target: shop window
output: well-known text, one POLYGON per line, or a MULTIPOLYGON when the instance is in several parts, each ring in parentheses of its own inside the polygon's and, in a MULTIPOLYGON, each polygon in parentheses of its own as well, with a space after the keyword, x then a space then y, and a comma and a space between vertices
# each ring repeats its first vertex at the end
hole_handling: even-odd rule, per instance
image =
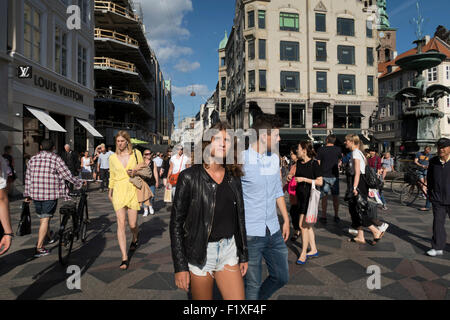
POLYGON ((291 120, 292 124, 292 128, 305 128, 305 105, 302 105, 292 104, 292 118, 291 120))
POLYGON ((283 127, 288 128, 289 128, 290 124, 290 105, 288 104, 276 104, 275 107, 275 111, 276 115, 280 118, 283 124, 283 127))
POLYGON ((323 106, 319 105, 314 105, 313 108, 313 128, 326 128, 327 126, 327 108, 323 106))

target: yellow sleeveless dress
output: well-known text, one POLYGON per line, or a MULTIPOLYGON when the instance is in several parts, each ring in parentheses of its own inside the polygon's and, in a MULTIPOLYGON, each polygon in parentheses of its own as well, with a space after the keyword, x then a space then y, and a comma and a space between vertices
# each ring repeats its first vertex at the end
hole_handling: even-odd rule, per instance
POLYGON ((137 196, 136 188, 133 184, 129 182, 129 177, 127 173, 127 170, 135 168, 137 164, 143 162, 143 158, 141 152, 138 150, 133 150, 129 158, 127 166, 124 168, 122 164, 115 153, 109 158, 110 173, 109 188, 114 190, 112 200, 113 206, 115 211, 125 207, 135 210, 140 210, 140 207, 137 196), (137 157, 138 162, 136 162, 136 157, 137 157), (135 157, 134 151, 136 153, 135 157))

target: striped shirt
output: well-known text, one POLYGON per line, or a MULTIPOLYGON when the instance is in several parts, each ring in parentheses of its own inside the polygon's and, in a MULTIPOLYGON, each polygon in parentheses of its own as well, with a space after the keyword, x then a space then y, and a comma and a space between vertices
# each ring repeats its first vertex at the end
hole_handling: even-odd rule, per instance
POLYGON ((63 198, 66 200, 70 200, 65 182, 66 181, 73 183, 78 190, 82 185, 82 181, 72 176, 70 171, 64 161, 55 153, 44 151, 42 151, 31 158, 28 164, 25 180, 25 186, 24 197, 29 197, 34 200, 39 201, 53 200, 63 198))

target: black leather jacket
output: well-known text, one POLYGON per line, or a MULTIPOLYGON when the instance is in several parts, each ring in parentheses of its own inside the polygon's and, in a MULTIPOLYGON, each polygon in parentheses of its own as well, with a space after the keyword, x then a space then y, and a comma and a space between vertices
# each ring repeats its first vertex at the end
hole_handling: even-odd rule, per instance
MULTIPOLYGON (((172 255, 175 272, 188 271, 188 263, 201 267, 206 261, 208 239, 211 232, 214 216, 216 193, 217 186, 211 180, 203 165, 194 165, 180 173, 177 183, 175 196, 173 202, 170 223, 170 232, 172 255)), ((248 262, 247 236, 246 238, 244 206, 241 181, 239 177, 234 177, 227 169, 224 179, 228 179, 230 186, 236 197, 236 203, 238 215, 238 223, 234 237, 236 242, 238 258, 240 263, 248 262)))

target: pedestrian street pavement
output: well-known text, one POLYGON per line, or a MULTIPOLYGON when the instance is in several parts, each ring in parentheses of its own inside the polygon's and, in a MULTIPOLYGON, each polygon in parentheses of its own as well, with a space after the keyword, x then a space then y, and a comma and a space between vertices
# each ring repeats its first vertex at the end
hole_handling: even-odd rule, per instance
MULTIPOLYGON (((450 299, 450 247, 448 243, 443 256, 431 258, 424 254, 430 247, 432 231, 432 213, 416 210, 425 203, 421 198, 413 207, 403 207, 391 192, 385 191, 389 209, 385 211, 378 210, 379 218, 391 225, 383 238, 375 247, 348 242, 350 235, 347 231, 350 224, 350 217, 345 202, 341 201, 340 211, 341 223, 333 223, 331 200, 328 206, 328 224, 316 224, 316 240, 320 256, 307 261, 306 265, 301 266, 294 264, 301 250, 301 238, 295 242, 288 240, 290 280, 288 284, 274 294, 271 299, 281 300, 336 299, 352 300, 379 299, 450 299), (368 288, 367 282, 372 283, 367 272, 368 266, 378 266, 381 273, 381 289, 368 288)), ((175 287, 169 235, 170 205, 163 202, 163 189, 157 190, 156 215, 145 217, 139 216, 141 245, 132 256, 129 269, 125 272, 119 269, 121 258, 116 235, 115 214, 106 193, 101 193, 94 184, 89 195, 89 210, 91 222, 86 243, 75 242, 69 265, 79 265, 81 272, 81 289, 68 289, 67 280, 71 275, 58 261, 57 242, 46 247, 52 250, 50 255, 39 258, 33 258, 39 224, 32 205, 32 235, 14 238, 12 246, 8 253, 0 257, 0 299, 29 299, 84 300, 107 299, 156 300, 189 299, 188 295, 175 287)), ((19 221, 21 201, 11 202, 12 225, 15 232, 19 221)), ((53 230, 57 230, 59 223, 58 212, 50 225, 53 230)), ((341 180, 341 197, 345 191, 343 179, 341 180)), ((450 236, 450 222, 447 221, 446 231, 450 236)), ((128 246, 132 234, 127 230, 128 246)), ((221 298, 216 289, 215 298, 221 298)), ((371 235, 366 233, 367 239, 372 239, 371 235)))

